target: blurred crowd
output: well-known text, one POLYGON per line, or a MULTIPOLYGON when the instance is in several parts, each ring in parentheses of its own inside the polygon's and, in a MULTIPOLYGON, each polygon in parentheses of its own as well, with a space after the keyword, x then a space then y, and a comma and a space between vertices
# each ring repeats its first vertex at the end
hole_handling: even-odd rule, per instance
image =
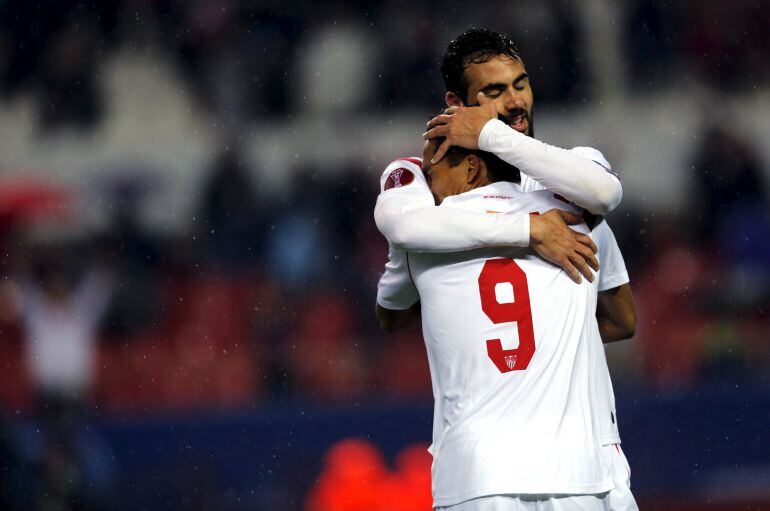
MULTIPOLYGON (((353 404, 369 397, 429 400, 432 392, 419 326, 395 335, 380 332, 373 314, 376 283, 386 258, 386 244, 371 219, 379 177, 360 164, 331 173, 312 167, 298 169, 282 193, 260 188, 238 142, 222 148, 197 194, 195 215, 188 232, 162 232, 144 225, 140 212, 148 200, 163 201, 134 178, 115 182, 105 194, 109 217, 98 231, 71 229, 79 220, 67 207, 80 192, 3 169, 6 186, 0 194, 0 357, 3 373, 0 406, 8 415, 30 413, 47 417, 50 448, 43 464, 50 495, 67 495, 67 451, 73 449, 69 430, 83 415, 179 409, 246 408, 265 403, 308 400, 353 404)), ((471 15, 462 2, 423 2, 404 9, 403 2, 248 2, 213 0, 114 0, 87 6, 50 1, 0 2, 0 94, 4 101, 34 90, 41 136, 62 124, 87 133, 100 128, 105 94, 99 82, 100 66, 117 47, 145 44, 150 38, 175 62, 198 103, 235 127, 257 119, 283 118, 302 110, 345 112, 417 107, 431 112, 443 94, 435 63, 448 39, 471 24, 509 31, 512 20, 528 29, 513 32, 527 61, 537 62, 538 105, 591 100, 592 88, 576 40, 582 37, 571 2, 552 1, 511 8, 502 18, 493 6, 479 5, 471 15), (429 23, 439 8, 468 15, 458 24, 429 23), (336 14, 319 26, 315 14, 320 8, 336 14)), ((767 381, 770 363, 765 324, 770 298, 770 209, 765 162, 750 141, 728 125, 714 125, 693 141, 688 170, 691 209, 684 213, 619 210, 609 218, 626 258, 641 316, 636 338, 609 351, 611 370, 624 375, 615 384, 648 387, 668 392, 690 389, 705 380, 767 381)), ((770 3, 738 2, 726 9, 718 1, 666 3, 636 0, 626 7, 623 32, 631 88, 664 87, 677 79, 683 64, 703 85, 736 92, 770 84, 770 39, 764 36, 770 3)))
MULTIPOLYGON (((282 117, 306 109, 346 111, 419 106, 433 108, 443 89, 434 67, 449 38, 470 26, 482 26, 511 33, 528 61, 537 63, 537 95, 539 103, 595 100, 581 40, 581 6, 558 0, 536 3, 485 4, 469 9, 463 1, 406 3, 328 0, 319 4, 305 0, 289 3, 273 0, 242 2, 235 0, 111 0, 89 4, 38 0, 32 3, 18 0, 0 3, 0 93, 7 98, 23 91, 36 90, 41 130, 69 123, 85 129, 96 126, 104 110, 104 91, 100 89, 100 69, 115 48, 158 45, 183 75, 200 103, 232 124, 265 117, 282 117), (315 16, 319 8, 330 15, 322 20, 315 16)), ((664 87, 680 79, 706 82, 720 91, 750 91, 769 82, 770 44, 765 34, 770 8, 765 2, 739 1, 727 7, 717 0, 660 3, 653 0, 634 0, 618 11, 628 86, 639 90, 664 87)))

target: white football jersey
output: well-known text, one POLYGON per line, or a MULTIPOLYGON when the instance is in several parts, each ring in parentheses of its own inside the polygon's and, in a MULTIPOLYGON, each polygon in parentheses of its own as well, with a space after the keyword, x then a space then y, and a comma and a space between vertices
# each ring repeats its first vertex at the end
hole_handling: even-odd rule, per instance
MULTIPOLYGON (((451 505, 484 495, 529 493, 546 494, 590 494, 608 491, 612 486, 603 457, 595 415, 598 395, 593 383, 595 356, 591 348, 599 334, 595 316, 598 282, 575 284, 562 270, 536 256, 529 248, 489 248, 449 254, 408 254, 408 267, 421 300, 423 330, 436 400, 432 451, 434 456, 433 475, 434 506, 451 505)), ((480 211, 544 212, 556 207, 571 209, 547 191, 525 193, 514 183, 496 183, 445 199, 443 204, 480 211)))
MULTIPOLYGON (((388 165, 381 178, 379 202, 386 194, 398 197, 399 201, 413 205, 432 205, 434 200, 421 170, 422 158, 411 157, 397 160, 388 165)), ((390 245, 389 250, 389 260, 378 286, 378 303, 387 309, 396 310, 406 310, 419 300, 419 295, 413 285, 408 272, 405 252, 390 245)), ((602 443, 606 445, 620 443, 614 394, 603 346, 599 337, 597 343, 601 348, 593 351, 596 358, 597 407, 596 412, 602 443)), ((590 233, 599 250, 597 255, 601 268, 598 277, 598 291, 604 291, 630 282, 622 255, 612 232, 605 220, 590 233)), ((454 233, 454 239, 441 243, 438 251, 446 251, 451 245, 466 247, 475 240, 458 225, 454 233)), ((610 165, 601 153, 595 149, 587 147, 576 147, 571 150, 598 163, 608 169, 610 165)), ((538 182, 522 173, 521 188, 525 191, 545 190, 538 182)), ((490 229, 490 224, 483 224, 476 218, 479 229, 490 229)))
MULTIPOLYGON (((497 493, 588 493, 605 491, 610 485, 597 448, 600 440, 617 443, 617 429, 611 383, 595 318, 596 292, 622 284, 625 268, 610 230, 603 222, 593 235, 597 243, 603 273, 595 284, 575 285, 564 273, 521 248, 481 249, 459 254, 409 254, 391 247, 389 264, 378 288, 378 303, 389 309, 406 309, 420 298, 411 281, 412 276, 423 294, 423 320, 436 400, 433 453, 434 505, 449 505, 481 495, 497 493), (545 294, 530 298, 531 320, 516 305, 523 285, 526 290, 543 288, 545 294), (467 339, 475 329, 489 342, 481 344, 482 358, 467 339), (623 272, 609 271, 611 257, 618 259, 623 272), (452 305, 452 297, 464 299, 476 307, 452 305), (559 305, 568 313, 548 320, 559 305), (518 270, 499 258, 513 257, 518 270), (508 282, 495 282, 499 276, 514 275, 508 282), (504 431, 512 431, 517 440, 509 442, 504 431), (484 299, 480 282, 473 280, 484 275, 484 299), (487 266, 486 259, 501 260, 487 266), (486 470, 460 468, 484 466, 486 470), (521 346, 519 335, 524 335, 525 345, 521 346), (490 309, 481 313, 480 304, 490 309), (467 273, 476 274, 468 282, 467 273)), ((546 191, 522 196, 522 186, 505 182, 446 199, 443 206, 501 212, 516 210, 527 212, 572 208, 546 191)), ((401 194, 407 200, 433 201, 416 158, 392 163, 383 174, 380 193, 401 194), (412 175, 405 180, 391 177, 397 167, 406 167, 412 175)), ((524 175, 522 185, 531 191, 542 188, 524 175)), ((597 150, 587 156, 609 165, 597 150)))

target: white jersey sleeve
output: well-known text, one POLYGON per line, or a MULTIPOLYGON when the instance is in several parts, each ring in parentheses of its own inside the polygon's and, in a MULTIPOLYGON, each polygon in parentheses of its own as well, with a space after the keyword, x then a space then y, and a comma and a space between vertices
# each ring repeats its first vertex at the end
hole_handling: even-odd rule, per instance
POLYGON ((561 195, 594 214, 605 215, 617 207, 622 199, 622 186, 618 177, 611 169, 601 153, 592 148, 574 148, 578 150, 568 150, 549 145, 514 130, 497 118, 486 123, 479 136, 478 145, 481 150, 493 153, 506 162, 517 167, 522 173, 538 182, 543 187, 561 195), (593 158, 598 152, 599 158, 593 158))
POLYGON ((380 181, 380 193, 377 199, 374 215, 377 228, 395 248, 416 252, 450 252, 492 246, 529 246, 529 216, 524 214, 489 213, 478 211, 466 211, 450 208, 437 208, 421 168, 422 161, 417 158, 404 158, 395 161, 386 167, 380 181))
POLYGON ((405 310, 415 304, 419 299, 419 295, 416 288, 413 283, 409 272, 407 255, 403 250, 395 248, 391 245, 389 248, 389 259, 385 267, 385 271, 379 279, 377 293, 377 302, 381 307, 391 310, 405 310))
POLYGON ((623 257, 614 235, 608 224, 605 220, 595 227, 592 238, 593 237, 598 247, 599 253, 598 253, 601 269, 599 273, 599 292, 604 291, 618 287, 630 281, 623 257))

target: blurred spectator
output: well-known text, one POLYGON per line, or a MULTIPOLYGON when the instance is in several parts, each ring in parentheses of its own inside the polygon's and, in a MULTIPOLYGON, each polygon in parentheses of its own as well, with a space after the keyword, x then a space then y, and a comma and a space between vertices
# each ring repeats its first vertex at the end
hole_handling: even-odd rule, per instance
POLYGON ((685 12, 683 19, 686 23, 681 27, 683 43, 682 48, 690 58, 701 78, 721 91, 725 88, 736 90, 750 91, 756 88, 757 83, 766 82, 770 75, 765 64, 770 56, 770 43, 766 37, 768 23, 770 19, 770 4, 763 2, 742 1, 731 3, 728 9, 720 0, 694 1, 684 2, 685 12))
POLYGON ((203 242, 206 258, 216 267, 225 268, 240 268, 258 263, 261 253, 261 244, 264 237, 263 225, 259 221, 259 209, 258 200, 240 153, 237 149, 226 149, 217 159, 201 194, 199 234, 203 242))
POLYGON ((109 261, 114 273, 114 287, 113 296, 102 322, 105 332, 112 336, 125 337, 156 322, 162 298, 162 288, 158 281, 161 254, 158 241, 148 231, 141 221, 141 208, 152 186, 152 180, 138 168, 126 167, 120 170, 119 177, 111 183, 106 193, 110 195, 107 201, 110 217, 104 231, 98 238, 98 247, 101 252, 100 256, 109 261))
POLYGON ((637 0, 630 3, 626 18, 625 43, 628 50, 629 62, 628 66, 629 86, 636 89, 647 89, 651 86, 661 87, 670 80, 671 72, 678 60, 677 52, 682 21, 682 6, 678 3, 664 3, 653 0, 637 0))
POLYGON ((42 248, 40 257, 34 264, 32 273, 21 277, 17 305, 25 339, 25 361, 38 401, 43 443, 41 454, 41 476, 38 506, 40 510, 69 509, 76 503, 82 503, 84 479, 81 472, 84 467, 77 460, 77 442, 83 423, 84 408, 89 400, 96 373, 97 330, 100 318, 108 303, 111 285, 109 277, 101 270, 92 267, 79 279, 74 278, 75 268, 71 256, 63 246, 47 246, 42 248))
POLYGON ((693 212, 697 226, 698 240, 708 242, 725 220, 726 215, 734 206, 741 204, 763 202, 765 193, 760 177, 760 169, 757 157, 747 143, 727 128, 719 126, 707 129, 701 138, 702 142, 696 151, 692 167, 695 184, 693 203, 693 212))
POLYGON ((97 22, 93 15, 79 12, 73 21, 54 37, 42 56, 44 69, 42 75, 40 108, 42 127, 50 129, 65 124, 73 124, 82 128, 90 127, 98 121, 102 108, 102 99, 98 81, 99 72, 98 43, 100 39, 97 22))

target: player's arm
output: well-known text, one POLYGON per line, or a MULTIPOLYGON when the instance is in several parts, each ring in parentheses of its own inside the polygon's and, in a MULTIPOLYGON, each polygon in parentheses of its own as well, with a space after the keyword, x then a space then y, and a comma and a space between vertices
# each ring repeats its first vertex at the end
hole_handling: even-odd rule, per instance
POLYGON ((418 302, 408 309, 402 310, 395 310, 382 307, 378 302, 376 305, 376 314, 381 328, 387 332, 394 332, 404 328, 416 322, 420 317, 420 303, 418 302))
POLYGON ((433 197, 418 165, 409 160, 396 160, 387 167, 381 179, 381 192, 377 200, 374 214, 377 227, 395 248, 412 252, 453 252, 493 246, 530 246, 541 257, 565 270, 572 279, 579 283, 581 273, 590 280, 594 280, 591 268, 598 271, 598 263, 594 255, 596 247, 590 237, 574 231, 567 226, 581 222, 578 216, 564 211, 554 210, 538 216, 520 213, 514 214, 480 212, 435 206, 433 197), (398 173, 400 186, 392 187, 394 173, 398 173), (404 172, 410 172, 406 180, 404 172))
POLYGON ((635 334, 637 319, 636 308, 630 285, 627 283, 612 289, 603 291, 598 294, 597 310, 596 314, 602 341, 608 343, 630 338, 635 334))
POLYGON ((615 209, 622 201, 622 184, 603 157, 594 159, 569 150, 552 146, 518 132, 498 119, 496 110, 489 99, 479 92, 480 107, 449 107, 443 115, 437 116, 428 123, 428 131, 424 134, 425 138, 447 137, 435 154, 434 160, 439 160, 452 145, 491 152, 538 182, 544 187, 564 197, 595 214, 604 215, 615 209))
POLYGON ((396 160, 386 168, 381 180, 381 191, 376 204, 374 214, 377 227, 394 247, 412 252, 452 252, 492 246, 528 246, 530 242, 530 220, 526 214, 493 214, 435 206, 434 200, 419 166, 409 160, 396 160), (400 181, 398 186, 392 187, 395 172, 400 181))
POLYGON ((409 271, 407 255, 404 251, 389 245, 388 261, 378 283, 375 312, 381 327, 388 332, 396 331, 409 325, 420 316, 419 294, 413 282, 409 271))
POLYGON ((500 120, 495 119, 487 123, 481 131, 478 143, 481 150, 492 152, 508 163, 515 166, 546 188, 565 197, 571 201, 595 214, 604 215, 615 209, 622 201, 622 186, 620 180, 611 170, 608 163, 598 151, 593 159, 573 151, 549 145, 512 129, 500 120))
POLYGON ((629 281, 628 273, 620 250, 613 233, 605 220, 595 227, 592 236, 598 245, 600 262, 602 267, 599 273, 598 286, 598 298, 596 315, 601 337, 604 343, 614 342, 632 337, 636 331, 637 317, 635 303, 629 281))

